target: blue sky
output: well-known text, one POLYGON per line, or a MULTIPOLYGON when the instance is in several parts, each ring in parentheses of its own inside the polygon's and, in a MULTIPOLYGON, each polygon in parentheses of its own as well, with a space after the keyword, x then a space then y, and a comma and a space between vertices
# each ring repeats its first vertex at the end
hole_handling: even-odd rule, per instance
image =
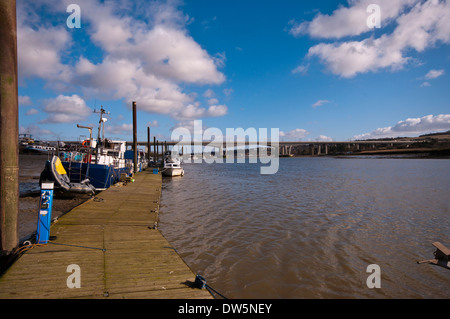
POLYGON ((415 136, 425 133, 450 130, 450 24, 450 5, 449 1, 390 0, 314 1, 287 0, 267 1, 243 0, 127 1, 72 0, 68 1, 45 0, 26 1, 18 0, 19 124, 21 133, 30 133, 43 139, 73 140, 87 134, 87 130, 77 129, 76 124, 97 126, 99 116, 92 111, 102 106, 109 112, 106 136, 132 141, 132 121, 131 102, 136 100, 138 108, 138 139, 146 141, 148 125, 159 140, 169 140, 173 129, 177 127, 192 128, 194 120, 203 120, 203 127, 217 127, 225 133, 226 128, 279 128, 281 140, 342 140, 404 136, 415 136), (66 9, 73 3, 80 7, 80 28, 69 28, 67 20, 74 11, 66 9), (377 11, 366 11, 369 4, 377 4, 380 27, 369 28, 367 20, 376 21, 377 11))

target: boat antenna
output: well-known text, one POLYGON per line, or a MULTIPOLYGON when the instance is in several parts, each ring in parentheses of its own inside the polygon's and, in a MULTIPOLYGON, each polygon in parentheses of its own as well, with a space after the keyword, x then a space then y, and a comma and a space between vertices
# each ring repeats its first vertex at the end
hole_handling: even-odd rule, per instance
POLYGON ((100 142, 104 140, 104 126, 103 114, 110 114, 110 112, 106 112, 103 108, 103 106, 102 105, 100 111, 96 111, 94 108, 94 113, 100 114, 100 117, 98 129, 98 133, 96 149, 96 164, 98 164, 98 158, 99 150, 98 152, 100 142), (100 135, 102 127, 103 127, 103 138, 101 141, 100 139, 100 135))

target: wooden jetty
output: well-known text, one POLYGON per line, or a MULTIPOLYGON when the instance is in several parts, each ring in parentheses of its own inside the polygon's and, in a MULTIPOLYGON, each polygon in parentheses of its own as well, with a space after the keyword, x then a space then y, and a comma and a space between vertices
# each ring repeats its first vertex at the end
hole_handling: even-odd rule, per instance
POLYGON ((57 237, 48 244, 34 247, 21 256, 0 278, 0 299, 43 299, 66 298, 109 299, 113 298, 154 299, 208 299, 213 297, 206 289, 194 288, 195 275, 156 227, 157 222, 162 182, 161 174, 153 174, 151 169, 135 174, 135 182, 120 186, 113 186, 60 218, 51 228, 50 235, 57 237), (77 278, 80 287, 76 288, 77 278))

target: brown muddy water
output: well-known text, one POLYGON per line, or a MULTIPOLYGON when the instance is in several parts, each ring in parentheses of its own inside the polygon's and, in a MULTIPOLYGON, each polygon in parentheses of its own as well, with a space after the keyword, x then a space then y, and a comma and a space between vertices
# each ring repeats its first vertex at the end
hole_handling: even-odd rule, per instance
MULTIPOLYGON (((426 264, 417 265, 415 261, 433 258, 432 242, 439 241, 450 248, 450 192, 450 159, 424 159, 382 158, 371 157, 325 158, 281 158, 279 171, 273 175, 260 175, 260 164, 184 164, 185 173, 183 177, 163 178, 163 187, 159 229, 194 272, 205 277, 209 285, 229 298, 362 298, 450 298, 450 270, 426 264), (371 274, 366 268, 375 263, 380 267, 380 288, 368 288, 366 281, 371 274)), ((20 154, 19 177, 21 197, 19 203, 19 236, 23 241, 36 230, 39 200, 39 177, 48 156, 20 154)), ((86 200, 78 198, 54 198, 52 217, 60 216, 86 200)))
POLYGON ((450 270, 427 264, 417 264, 416 261, 433 258, 433 242, 438 241, 450 248, 450 192, 450 159, 436 159, 380 158, 376 156, 340 158, 281 158, 279 172, 273 175, 260 175, 260 164, 184 164, 185 173, 184 177, 164 178, 159 229, 194 272, 206 278, 208 284, 229 298, 396 298, 450 298, 450 270), (369 288, 366 281, 373 272, 367 268, 373 264, 379 265, 381 288, 369 288))

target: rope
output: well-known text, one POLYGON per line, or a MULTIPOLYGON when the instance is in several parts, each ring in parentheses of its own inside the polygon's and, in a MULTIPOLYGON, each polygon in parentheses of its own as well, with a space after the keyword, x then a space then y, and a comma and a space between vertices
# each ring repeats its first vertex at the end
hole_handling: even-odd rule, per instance
POLYGON ((211 294, 215 299, 217 299, 214 293, 215 293, 224 299, 228 299, 227 298, 206 283, 206 279, 200 275, 197 274, 195 280, 194 284, 200 289, 206 288, 211 294))
MULTIPOLYGON (((45 246, 48 244, 39 244, 40 236, 41 235, 40 228, 41 227, 40 218, 39 214, 38 213, 37 220, 37 227, 38 227, 37 231, 38 237, 34 240, 36 240, 34 243, 29 240, 24 241, 22 246, 19 247, 11 254, 6 263, 8 265, 11 263, 22 254, 38 246, 45 246)), ((39 212, 41 209, 41 199, 39 202, 39 212)))
POLYGON ((59 245, 75 247, 89 249, 100 250, 104 252, 105 251, 107 250, 103 248, 93 247, 91 247, 78 245, 68 244, 60 243, 50 242, 50 241, 47 243, 55 245, 59 245))
MULTIPOLYGON (((106 249, 100 248, 83 246, 67 244, 57 243, 51 242, 50 240, 46 243, 39 244, 39 243, 41 232, 40 230, 41 226, 39 215, 38 214, 37 221, 38 229, 37 231, 38 237, 36 238, 34 243, 29 240, 24 241, 22 246, 20 247, 13 253, 8 261, 8 263, 22 254, 34 248, 39 246, 40 247, 45 246, 48 244, 61 245, 70 246, 89 249, 94 249, 99 250, 106 251, 106 249)), ((39 212, 41 208, 41 201, 39 201, 39 212)), ((103 199, 99 199, 102 200, 103 202, 103 199)))

